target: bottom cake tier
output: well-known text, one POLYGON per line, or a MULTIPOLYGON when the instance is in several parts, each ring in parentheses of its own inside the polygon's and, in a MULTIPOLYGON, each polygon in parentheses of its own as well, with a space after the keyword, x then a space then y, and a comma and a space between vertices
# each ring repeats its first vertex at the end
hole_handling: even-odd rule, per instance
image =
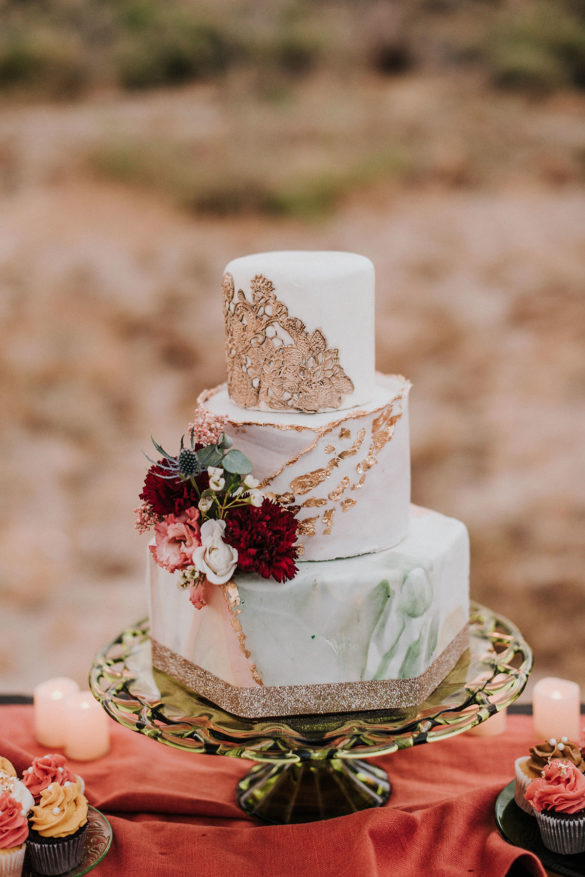
POLYGON ((451 670, 466 648, 469 611, 469 544, 466 526, 454 519, 413 505, 409 535, 393 549, 340 560, 300 562, 296 578, 282 584, 254 576, 239 576, 224 586, 207 586, 207 605, 197 610, 190 604, 188 591, 178 588, 179 576, 165 572, 149 557, 148 574, 153 666, 230 712, 249 718, 409 707, 423 701, 451 670))

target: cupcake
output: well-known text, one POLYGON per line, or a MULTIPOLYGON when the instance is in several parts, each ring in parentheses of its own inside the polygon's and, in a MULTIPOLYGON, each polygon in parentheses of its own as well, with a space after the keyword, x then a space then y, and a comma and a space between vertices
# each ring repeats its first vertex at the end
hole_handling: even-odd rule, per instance
POLYGON ((553 760, 543 769, 543 776, 530 782, 525 794, 526 799, 534 809, 542 841, 547 848, 553 852, 564 855, 578 854, 585 851, 585 777, 573 763, 567 761, 553 760))
POLYGON ((35 803, 39 803, 41 792, 55 782, 61 785, 67 782, 80 784, 82 793, 84 789, 84 783, 82 779, 68 768, 65 756, 58 754, 50 754, 34 759, 31 764, 24 772, 22 776, 22 781, 35 799, 35 803))
POLYGON ((516 778, 515 793, 515 803, 526 812, 532 814, 532 809, 525 797, 525 791, 532 780, 542 776, 542 772, 552 759, 557 759, 571 762, 583 773, 585 773, 585 761, 578 745, 564 736, 559 739, 552 738, 529 749, 530 755, 519 758, 515 761, 515 774, 516 778))
POLYGON ((29 813, 34 804, 33 796, 23 783, 15 776, 10 776, 6 774, 0 773, 0 793, 7 793, 20 805, 25 816, 29 813))
POLYGON ((1 792, 0 798, 0 877, 21 877, 26 849, 26 841, 29 834, 29 829, 26 816, 20 803, 10 796, 8 792, 1 792))
POLYGON ((16 770, 10 761, 4 756, 0 756, 0 774, 4 774, 10 776, 16 776, 17 774, 16 770))
POLYGON ((79 784, 66 781, 62 786, 55 781, 41 791, 39 803, 33 807, 30 819, 30 831, 28 847, 31 866, 39 875, 58 875, 77 867, 83 858, 86 831, 88 826, 88 804, 79 784))

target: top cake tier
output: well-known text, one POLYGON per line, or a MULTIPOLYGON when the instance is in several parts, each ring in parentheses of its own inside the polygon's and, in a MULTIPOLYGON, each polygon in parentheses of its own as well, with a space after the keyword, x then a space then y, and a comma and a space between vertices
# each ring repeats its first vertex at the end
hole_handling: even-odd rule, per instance
POLYGON ((254 254, 232 260, 226 267, 223 282, 228 390, 231 401, 244 408, 311 413, 343 409, 369 402, 375 389, 374 304, 375 269, 369 259, 352 253, 320 251, 285 251, 254 254))

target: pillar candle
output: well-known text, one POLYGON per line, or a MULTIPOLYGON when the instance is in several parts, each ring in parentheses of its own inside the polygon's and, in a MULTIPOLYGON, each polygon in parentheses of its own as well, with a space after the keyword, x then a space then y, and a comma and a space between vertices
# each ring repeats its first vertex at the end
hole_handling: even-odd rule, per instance
POLYGON ((103 708, 94 698, 90 691, 81 691, 69 697, 66 708, 67 722, 65 737, 65 755, 73 760, 87 761, 99 758, 108 752, 110 743, 109 736, 109 719, 103 708))
POLYGON ((53 748, 63 746, 65 737, 66 715, 65 711, 67 698, 79 690, 78 684, 72 679, 65 677, 58 677, 44 681, 35 687, 33 696, 35 733, 37 741, 42 745, 53 748))
POLYGON ((534 732, 537 738, 541 739, 558 738, 565 736, 574 741, 579 742, 581 737, 580 700, 580 690, 578 684, 574 682, 554 677, 547 677, 540 680, 535 684, 533 694, 533 716, 534 732))
POLYGON ((468 733, 477 736, 494 736, 502 733, 506 730, 507 722, 507 713, 505 708, 494 714, 486 720, 473 727, 468 733))

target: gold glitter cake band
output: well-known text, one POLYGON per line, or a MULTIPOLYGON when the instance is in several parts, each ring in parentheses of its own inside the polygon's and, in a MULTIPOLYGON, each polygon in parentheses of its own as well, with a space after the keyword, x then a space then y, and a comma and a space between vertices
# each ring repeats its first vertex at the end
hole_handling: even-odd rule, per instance
POLYGON ((453 668, 469 645, 469 625, 466 625, 422 675, 415 678, 298 685, 241 687, 231 685, 203 668, 190 662, 180 655, 152 639, 152 660, 154 667, 175 678, 185 687, 208 699, 228 712, 247 718, 380 710, 414 706, 423 702, 453 668))

